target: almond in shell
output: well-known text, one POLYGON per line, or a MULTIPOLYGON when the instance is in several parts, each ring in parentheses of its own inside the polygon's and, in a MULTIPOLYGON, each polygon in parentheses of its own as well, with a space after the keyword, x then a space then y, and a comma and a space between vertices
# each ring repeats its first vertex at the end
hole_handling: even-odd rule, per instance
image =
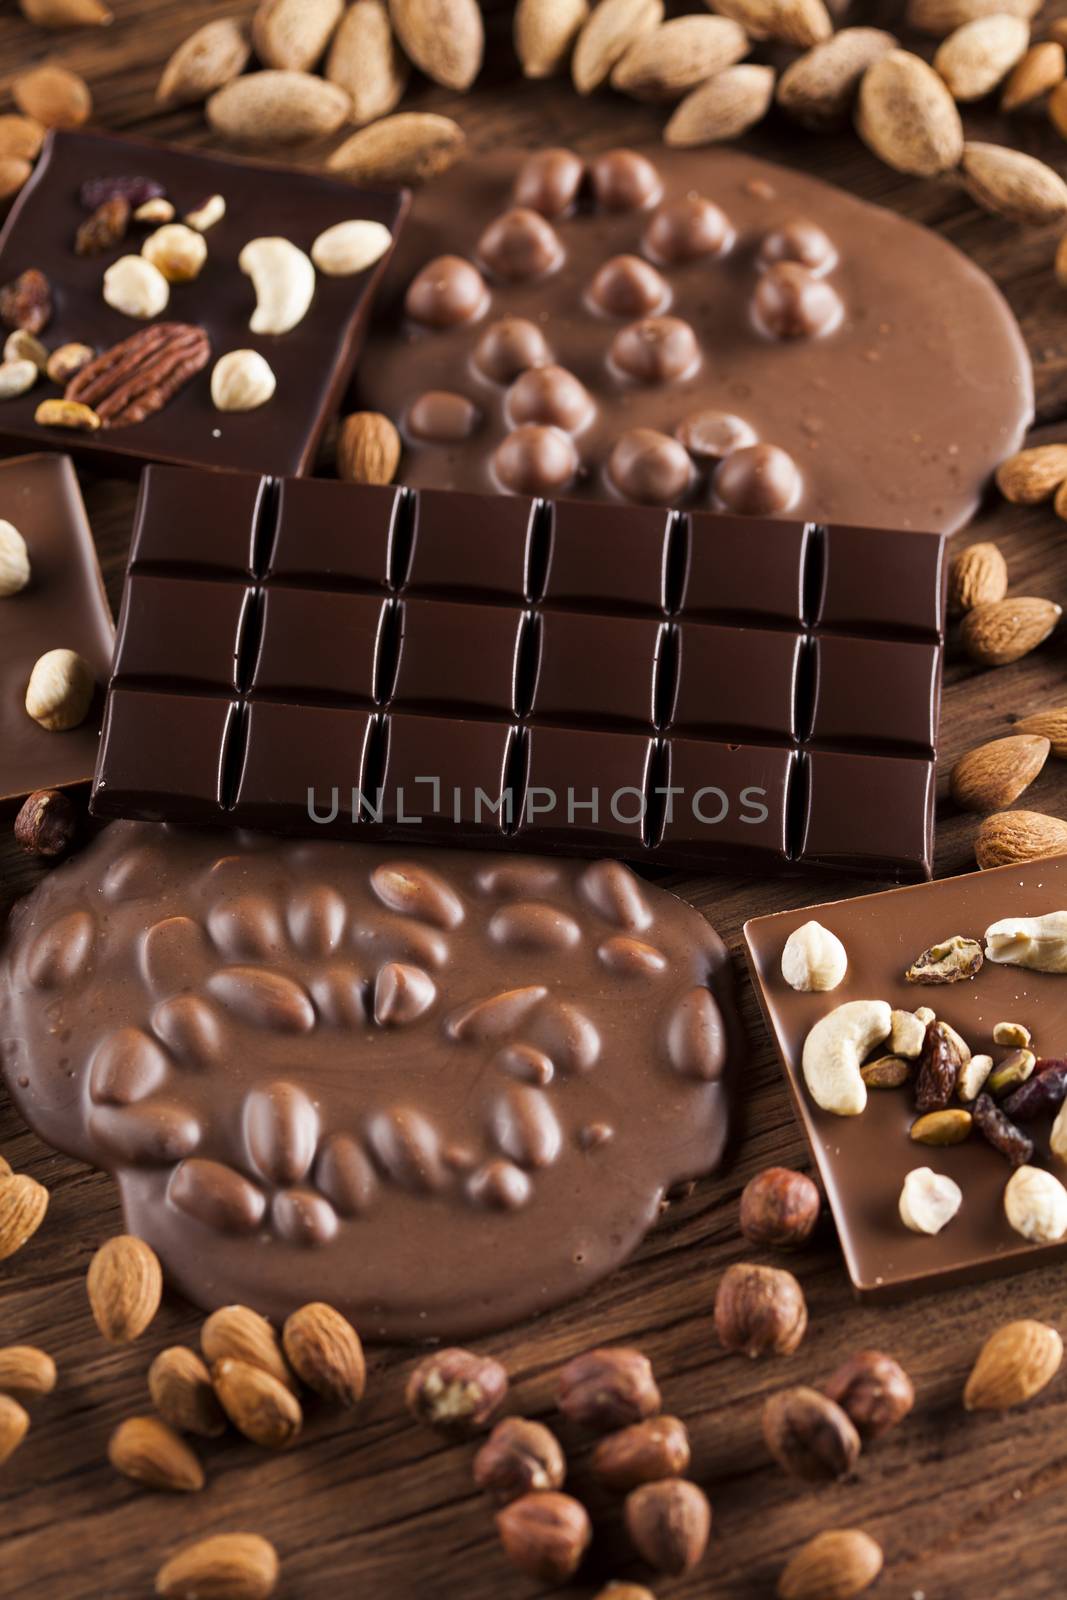
POLYGON ((450 118, 431 113, 400 113, 373 123, 350 136, 329 156, 328 167, 353 179, 370 183, 421 183, 443 173, 459 158, 465 145, 465 136, 461 127, 450 118))
POLYGON ((948 582, 948 607, 951 615, 962 615, 981 602, 1002 600, 1007 593, 1008 577, 1006 562, 997 545, 989 541, 981 541, 969 546, 954 557, 950 564, 948 582))
POLYGON ((167 61, 156 90, 156 100, 163 104, 184 104, 202 101, 241 74, 250 60, 251 47, 247 32, 241 24, 231 18, 219 18, 204 24, 180 44, 167 61))
POLYGON ((484 55, 484 28, 481 9, 476 0, 389 0, 390 16, 399 42, 410 61, 436 83, 460 93, 468 89, 480 71, 484 55))
POLYGON ((934 56, 933 66, 945 81, 953 97, 961 103, 976 100, 991 92, 1024 55, 1029 43, 1029 25, 1024 19, 1007 15, 994 15, 977 18, 965 24, 944 39, 934 56))
POLYGON ((779 1578, 776 1592, 779 1600, 852 1600, 874 1584, 883 1566, 883 1552, 877 1542, 860 1529, 831 1529, 818 1534, 801 1547, 786 1565, 779 1578))
POLYGON ((0 1467, 11 1457, 22 1442, 29 1428, 30 1420, 28 1413, 16 1400, 0 1392, 0 1467))
POLYGON ((131 1417, 119 1425, 111 1436, 108 1451, 110 1463, 120 1474, 154 1489, 175 1492, 195 1492, 203 1488, 205 1480, 202 1466, 188 1444, 168 1425, 154 1416, 131 1417))
POLYGON ((831 37, 833 28, 830 12, 821 0, 707 0, 715 12, 738 21, 752 39, 770 39, 805 50, 831 37))
POLYGON ((408 64, 396 41, 385 0, 360 0, 346 11, 333 37, 325 67, 325 77, 348 94, 351 102, 350 118, 358 127, 388 115, 401 100, 409 78, 408 64))
POLYGON ((87 1289, 91 1310, 100 1332, 111 1343, 128 1343, 139 1337, 152 1322, 160 1305, 163 1283, 160 1263, 153 1250, 143 1240, 131 1235, 119 1235, 107 1241, 94 1255, 87 1274, 87 1289))
POLYGON ((72 29, 88 26, 107 26, 113 19, 113 14, 101 0, 19 0, 21 12, 33 25, 56 30, 72 29))
POLYGON ((677 17, 639 39, 617 63, 611 74, 612 86, 637 98, 654 102, 676 100, 692 88, 743 59, 750 49, 749 41, 740 24, 726 17, 693 15, 677 17))
POLYGON ((1061 220, 1067 213, 1067 184, 1051 167, 1034 157, 1009 147, 969 141, 964 146, 961 168, 964 186, 976 201, 989 211, 1018 222, 1039 225, 1061 220))
POLYGON ((983 666, 1002 666, 1020 659, 1042 643, 1055 630, 1063 609, 1053 601, 1035 597, 1012 597, 997 601, 984 602, 974 607, 964 618, 961 634, 964 645, 972 660, 983 666))
POLYGON ((48 1190, 27 1175, 14 1175, 0 1175, 0 1262, 9 1257, 23 1247, 39 1228, 47 1211, 49 1200, 48 1190))
POLYGON ((908 0, 906 19, 909 27, 941 39, 958 28, 978 18, 994 15, 1008 15, 1028 20, 1033 19, 1041 8, 1042 0, 908 0))
POLYGON ((1000 102, 1002 111, 1011 112, 1033 103, 1052 91, 1067 76, 1067 58, 1062 42, 1050 39, 1032 45, 1013 69, 1006 82, 1000 102))
POLYGON ((337 131, 349 117, 350 101, 342 89, 311 73, 269 69, 236 78, 211 95, 205 108, 209 124, 218 134, 243 144, 263 146, 283 145, 325 137, 337 131))
POLYGON ((515 49, 525 76, 531 79, 547 78, 561 72, 566 65, 576 39, 591 13, 588 0, 519 0, 514 12, 513 33, 515 49))
POLYGON ((867 70, 860 84, 856 122, 858 131, 873 153, 893 169, 917 176, 933 176, 957 166, 963 151, 963 134, 959 111, 942 78, 920 57, 900 49, 890 51, 867 70))
POLYGON ((1063 1347, 1061 1336, 1055 1328, 1031 1319, 1019 1319, 997 1329, 986 1342, 966 1382, 963 1399, 966 1410, 1004 1410, 1028 1401, 1045 1388, 1058 1371, 1062 1361, 1063 1347))
POLYGON ((813 47, 790 64, 779 78, 776 93, 777 102, 789 115, 806 126, 822 128, 844 121, 852 107, 861 79, 868 68, 898 45, 892 34, 876 28, 854 27, 841 29, 829 39, 813 47))
POLYGON ((984 819, 975 840, 975 856, 978 866, 983 869, 1023 863, 1056 854, 1067 853, 1067 822, 1038 812, 1017 810, 996 813, 984 819))
POLYGON ((667 124, 663 137, 668 146, 681 147, 701 146, 733 139, 761 120, 770 106, 774 91, 775 75, 771 66, 742 64, 727 69, 693 91, 680 103, 667 124))
POLYGON ((261 0, 252 18, 252 39, 257 55, 264 66, 299 71, 310 71, 323 54, 344 11, 344 0, 261 0))
POLYGON ((1050 743, 1046 737, 1032 734, 1016 734, 990 741, 970 751, 958 760, 952 770, 950 783, 952 798, 961 808, 982 812, 1002 810, 1013 803, 1038 776, 1048 758, 1050 743))
POLYGON ((577 38, 571 62, 572 81, 580 94, 589 94, 606 81, 617 63, 641 37, 657 28, 663 22, 664 12, 662 0, 599 0, 577 38))
POLYGON ((162 1600, 268 1600, 276 1589, 280 1570, 278 1558, 273 1546, 265 1539, 255 1534, 225 1533, 202 1540, 181 1549, 165 1563, 156 1576, 155 1593, 162 1600))
POLYGON ((1042 736, 1050 741, 1052 755, 1058 759, 1067 759, 1067 705, 1033 713, 1018 720, 1015 725, 1017 732, 1042 736))

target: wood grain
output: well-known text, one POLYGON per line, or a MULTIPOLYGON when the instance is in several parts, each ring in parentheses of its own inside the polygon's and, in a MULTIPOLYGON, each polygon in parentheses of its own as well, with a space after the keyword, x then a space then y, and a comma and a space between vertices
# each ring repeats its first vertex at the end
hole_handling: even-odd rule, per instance
MULTIPOLYGON (((551 1419, 553 1374, 564 1359, 597 1342, 636 1341, 653 1357, 668 1406, 691 1426, 695 1473, 715 1505, 714 1541, 705 1565, 688 1579, 654 1585, 664 1600, 752 1600, 772 1594, 777 1571, 802 1539, 829 1525, 863 1526, 884 1544, 888 1565, 875 1593, 883 1600, 1041 1600, 1062 1595, 1062 1504, 1067 1481, 1067 1382, 1062 1378, 1026 1410, 1005 1417, 964 1415, 958 1397, 984 1335, 1005 1318, 1030 1315, 1064 1326, 1067 1265, 882 1311, 855 1305, 830 1231, 794 1263, 810 1301, 811 1332, 791 1360, 750 1364, 717 1348, 709 1312, 723 1268, 748 1254, 737 1230, 737 1196, 746 1179, 770 1161, 807 1165, 805 1149, 739 960, 738 983, 752 1042, 741 1140, 725 1170, 671 1210, 632 1263, 581 1303, 485 1343, 514 1373, 514 1410, 551 1419), (862 1457, 856 1481, 826 1489, 799 1488, 770 1464, 758 1435, 761 1398, 782 1382, 820 1381, 847 1352, 864 1345, 881 1345, 905 1363, 919 1391, 915 1416, 862 1457)), ((511 1571, 498 1551, 487 1507, 470 1487, 470 1446, 446 1446, 405 1419, 401 1388, 413 1358, 405 1349, 372 1350, 367 1400, 354 1418, 315 1408, 298 1447, 270 1458, 232 1437, 203 1447, 210 1483, 200 1496, 156 1496, 118 1478, 106 1463, 106 1439, 120 1419, 148 1408, 145 1375, 152 1356, 168 1342, 196 1342, 198 1319, 182 1304, 168 1304, 150 1333, 130 1350, 106 1349, 89 1318, 83 1274, 94 1248, 121 1224, 111 1181, 49 1152, 24 1130, 0 1089, 0 1149, 52 1190, 50 1217, 30 1247, 0 1267, 0 1342, 39 1342, 60 1364, 58 1392, 36 1408, 30 1438, 0 1475, 0 1598, 127 1600, 150 1594, 156 1566, 184 1540, 222 1529, 260 1531, 275 1541, 283 1560, 282 1600, 530 1598, 544 1591, 511 1571)), ((1035 363, 1041 423, 1054 425, 1067 407, 1067 297, 1049 271, 1055 240, 1048 230, 1023 230, 982 215, 952 182, 912 182, 879 166, 851 134, 819 139, 773 118, 746 141, 753 152, 812 170, 937 228, 992 272, 1021 319, 1035 363)), ((197 111, 157 111, 151 97, 164 57, 200 21, 252 8, 218 1, 117 0, 112 28, 56 37, 29 28, 8 3, 0 19, 0 93, 27 64, 53 54, 91 80, 100 126, 207 143, 197 111)), ((583 103, 563 85, 524 86, 514 75, 505 7, 492 11, 488 70, 467 100, 421 87, 409 103, 460 116, 475 149, 548 140, 591 149, 656 137, 659 114, 606 95, 583 103)), ((945 696, 942 777, 962 750, 1008 729, 1011 717, 1063 700, 1067 629, 1016 667, 979 674, 950 649, 945 696)), ((1013 590, 1067 601, 1067 531, 1047 512, 992 505, 964 538, 995 537, 1008 557, 1013 590)), ((744 917, 855 891, 851 883, 674 878, 666 879, 706 912, 737 953, 744 917)), ((617 1509, 587 1483, 588 1441, 564 1428, 576 1489, 589 1495, 598 1531, 584 1596, 611 1577, 642 1577, 625 1553, 617 1509)), ((117 602, 134 489, 85 475, 85 491, 113 602, 117 602)), ((1006 121, 982 110, 966 117, 972 137, 1015 140, 1065 170, 1065 149, 1038 116, 1006 121)), ((941 800, 937 871, 966 870, 975 823, 941 800)), ((1052 762, 1024 802, 1067 817, 1067 767, 1052 762)), ((0 849, 0 897, 8 902, 37 876, 6 839, 0 849)), ((867 5, 859 19, 893 26, 901 6, 867 5)))

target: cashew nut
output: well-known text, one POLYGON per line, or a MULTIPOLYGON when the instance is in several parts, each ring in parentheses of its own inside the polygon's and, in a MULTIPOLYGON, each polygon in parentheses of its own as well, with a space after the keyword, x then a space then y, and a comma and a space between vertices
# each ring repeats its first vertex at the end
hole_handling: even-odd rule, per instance
POLYGON ((784 979, 795 990, 803 992, 834 990, 841 983, 847 970, 847 956, 844 946, 838 937, 815 920, 811 920, 798 927, 789 935, 782 953, 781 968, 784 979))
POLYGON ((1057 911, 1033 918, 1005 918, 991 925, 985 932, 987 958, 996 963, 1016 966, 1049 973, 1067 973, 1067 911, 1057 911))
POLYGON ((281 334, 292 330, 304 317, 310 305, 315 285, 315 270, 309 257, 286 239, 279 237, 262 237, 250 241, 242 250, 238 259, 240 270, 251 278, 257 299, 257 306, 250 320, 250 331, 259 334, 281 334))
POLYGON ((1054 1175, 1042 1169, 1024 1165, 1016 1169, 1006 1187, 1004 1197, 1005 1212, 1012 1229, 1031 1242, 1058 1242, 1067 1232, 1067 1190, 1054 1175))
POLYGON ((857 1115, 866 1108, 867 1089, 860 1072, 861 1064, 870 1051, 889 1036, 891 1029, 891 1009, 887 1002, 876 1000, 859 1000, 844 1003, 819 1020, 809 1032, 803 1047, 802 1070, 809 1092, 821 1109, 840 1115, 857 1115))
POLYGON ((198 206, 187 213, 184 220, 188 226, 202 233, 211 228, 226 215, 226 199, 220 194, 216 193, 208 197, 198 206))
POLYGON ((14 398, 26 393, 37 381, 40 374, 39 369, 34 361, 22 358, 0 362, 0 399, 14 398))
POLYGON ((894 1009, 891 1014, 892 1022, 890 1037, 890 1050, 892 1054, 907 1060, 917 1059, 921 1052, 925 1038, 927 1023, 914 1012, 901 1009, 894 1009))
POLYGON ((904 1225, 914 1232, 937 1235, 957 1213, 962 1203, 962 1190, 949 1176, 936 1173, 929 1167, 919 1167, 909 1172, 905 1178, 899 1202, 899 1214, 904 1225))

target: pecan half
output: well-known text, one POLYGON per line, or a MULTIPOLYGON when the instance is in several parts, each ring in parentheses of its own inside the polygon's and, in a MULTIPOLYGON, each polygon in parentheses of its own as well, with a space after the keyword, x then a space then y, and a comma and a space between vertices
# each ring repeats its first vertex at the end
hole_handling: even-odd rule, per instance
POLYGON ((86 404, 97 413, 104 428, 115 428, 137 424, 162 409, 185 384, 209 362, 211 352, 210 339, 200 326, 181 323, 160 323, 144 328, 100 355, 77 373, 66 388, 65 399, 86 404))

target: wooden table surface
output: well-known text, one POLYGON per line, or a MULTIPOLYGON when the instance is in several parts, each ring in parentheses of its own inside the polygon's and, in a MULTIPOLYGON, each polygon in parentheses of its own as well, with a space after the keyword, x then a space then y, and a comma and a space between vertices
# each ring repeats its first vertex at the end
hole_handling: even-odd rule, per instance
MULTIPOLYGON (((1015 1414, 965 1416, 959 1400, 963 1380, 986 1334, 1007 1318, 1029 1315, 1067 1327, 1067 1264, 885 1310, 855 1305, 830 1226, 794 1263, 809 1300, 811 1331, 792 1360, 749 1363, 718 1348, 710 1318, 716 1284, 726 1266, 753 1255, 737 1231, 737 1198, 748 1177, 770 1162, 807 1165, 807 1155, 739 957, 744 917, 855 891, 848 883, 675 878, 668 880, 707 913, 737 956, 739 990, 752 1044, 739 1148, 724 1170, 671 1210, 630 1264, 580 1303, 484 1342, 512 1371, 514 1410, 551 1419, 554 1372, 563 1360, 598 1342, 634 1341, 654 1360, 668 1409, 687 1420, 694 1442, 693 1474, 710 1494, 716 1519, 707 1561, 689 1579, 652 1584, 663 1600, 752 1600, 773 1594, 776 1573, 800 1542, 826 1526, 863 1526, 885 1546, 886 1569, 875 1592, 883 1600, 1040 1600, 1065 1593, 1062 1500, 1067 1481, 1067 1379, 1015 1414), (894 1353, 913 1376, 919 1398, 912 1418, 863 1456, 854 1481, 824 1489, 800 1486, 769 1462, 758 1431, 762 1397, 784 1383, 820 1381, 849 1351, 874 1344, 894 1353)), ((122 1224, 110 1179, 50 1152, 24 1130, 0 1087, 0 1149, 51 1189, 50 1215, 31 1245, 0 1267, 0 1342, 35 1342, 54 1354, 62 1371, 56 1395, 35 1407, 31 1436, 0 1475, 0 1596, 44 1600, 125 1600, 150 1594, 158 1563, 183 1541, 227 1528, 263 1532, 283 1558, 282 1600, 535 1597, 546 1590, 512 1571, 499 1551, 486 1505, 470 1485, 470 1446, 447 1446, 406 1419, 401 1396, 413 1354, 397 1347, 371 1350, 368 1397, 356 1416, 313 1410, 299 1446, 273 1457, 232 1436, 203 1450, 210 1483, 195 1497, 153 1495, 116 1476, 106 1461, 107 1438, 120 1419, 148 1408, 144 1377, 153 1354, 172 1341, 196 1342, 198 1318, 185 1304, 169 1302, 141 1342, 121 1351, 105 1346, 88 1315, 83 1276, 93 1250, 122 1224)), ((818 139, 774 118, 745 141, 754 152, 807 168, 938 228, 994 274, 1022 322, 1036 368, 1039 420, 1051 438, 1067 403, 1067 292, 1052 279, 1050 232, 1020 229, 981 214, 951 182, 914 182, 879 166, 851 134, 818 139)), ((53 54, 91 81, 99 126, 207 143, 198 111, 157 112, 152 92, 166 54, 200 21, 252 7, 200 0, 116 0, 113 27, 53 37, 27 26, 9 0, 0 17, 0 92, 17 70, 53 54)), ((423 85, 408 102, 459 115, 476 150, 500 143, 568 142, 588 150, 656 136, 658 115, 609 95, 583 103, 563 85, 525 85, 515 74, 504 13, 493 17, 490 61, 478 90, 463 101, 423 85)), ((964 749, 1007 730, 1013 715, 1062 701, 1067 630, 1031 657, 1000 672, 977 672, 950 646, 944 710, 942 779, 964 749)), ((961 539, 996 537, 1008 559, 1013 591, 1067 601, 1067 530, 1044 508, 1029 512, 994 504, 961 539)), ((613 1576, 649 1581, 627 1556, 616 1510, 587 1483, 587 1443, 564 1431, 578 1493, 588 1492, 598 1531, 583 1596, 613 1576)), ((117 602, 134 489, 82 475, 113 604, 117 602)), ((1007 123, 987 112, 967 117, 975 136, 1016 140, 1067 170, 1067 151, 1040 117, 1007 123)), ((975 823, 941 800, 937 857, 939 874, 968 869, 975 823)), ((1051 763, 1024 803, 1067 817, 1067 766, 1051 763)), ((11 846, 3 817, 0 902, 30 887, 37 872, 11 846)), ((893 5, 875 18, 892 27, 893 5)))

